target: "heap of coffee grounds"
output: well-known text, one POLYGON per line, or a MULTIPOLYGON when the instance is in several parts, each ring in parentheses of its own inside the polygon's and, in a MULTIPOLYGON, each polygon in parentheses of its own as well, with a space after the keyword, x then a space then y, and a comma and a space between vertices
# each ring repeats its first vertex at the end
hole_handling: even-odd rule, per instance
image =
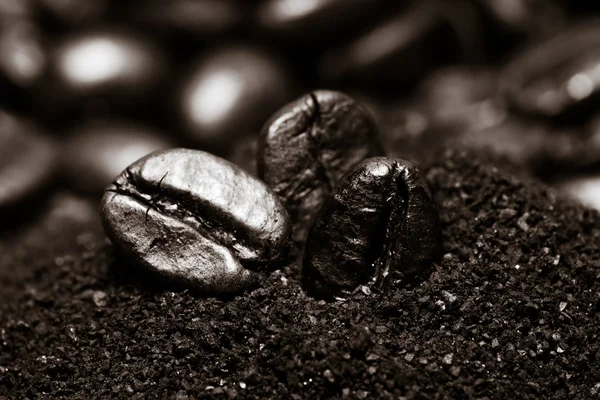
POLYGON ((417 287, 394 285, 382 296, 363 288, 348 300, 329 303, 312 299, 303 292, 297 267, 291 265, 274 274, 249 294, 227 299, 204 298, 150 279, 121 261, 104 235, 95 206, 66 195, 54 199, 47 212, 28 228, 2 234, 0 247, 0 398, 290 398, 294 399, 343 398, 487 398, 491 399, 592 398, 600 394, 600 337, 600 214, 557 196, 553 190, 535 182, 526 183, 471 154, 448 151, 421 168, 439 208, 444 240, 444 257, 429 279, 417 287))

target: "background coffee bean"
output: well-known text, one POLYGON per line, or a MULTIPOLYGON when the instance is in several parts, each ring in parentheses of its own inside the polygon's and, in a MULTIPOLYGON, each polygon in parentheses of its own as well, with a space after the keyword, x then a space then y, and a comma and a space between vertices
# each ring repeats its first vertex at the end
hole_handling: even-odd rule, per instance
POLYGON ((387 0, 319 0, 315 1, 297 0, 267 0, 258 5, 256 15, 256 22, 260 29, 270 36, 282 40, 292 41, 299 45, 322 46, 328 42, 334 41, 340 37, 346 36, 353 31, 357 24, 364 24, 365 20, 369 21, 373 16, 385 9, 385 3, 392 3, 387 0))
POLYGON ((166 135, 151 127, 136 123, 121 121, 99 121, 95 122, 89 122, 74 129, 71 133, 71 137, 66 143, 62 152, 63 173, 70 184, 79 190, 94 194, 100 194, 124 169, 135 161, 152 152, 174 147, 173 141, 168 139, 166 135))
POLYGON ((270 54, 256 48, 236 46, 210 52, 193 67, 190 74, 186 77, 178 101, 180 122, 187 133, 187 138, 190 143, 220 152, 226 151, 233 140, 246 135, 256 134, 268 116, 288 101, 293 94, 290 77, 285 67, 270 54))
POLYGON ((6 213, 11 212, 30 200, 34 199, 40 192, 52 183, 57 169, 58 158, 56 145, 51 141, 39 133, 37 128, 32 123, 0 110, 0 213, 4 217, 6 213))
POLYGON ((141 108, 148 112, 147 105, 158 86, 161 78, 166 69, 166 62, 162 51, 143 35, 118 28, 109 28, 67 35, 61 39, 51 51, 49 70, 37 90, 41 97, 38 101, 42 113, 54 119, 69 118, 68 114, 74 110, 101 109, 104 113, 141 108))
POLYGON ((342 175, 355 164, 369 157, 382 154, 376 127, 371 116, 365 108, 343 93, 321 90, 310 93, 287 105, 277 112, 264 126, 259 143, 258 170, 259 176, 282 199, 295 225, 293 237, 295 241, 303 242, 309 227, 320 207, 327 198, 342 175))
POLYGON ((374 157, 366 160, 357 165, 340 180, 332 195, 323 206, 307 240, 303 271, 304 282, 308 289, 319 295, 329 296, 346 294, 361 285, 380 285, 387 281, 406 280, 427 277, 432 270, 433 264, 441 258, 441 230, 438 214, 426 184, 422 180, 416 167, 411 163, 398 159, 386 157, 374 157))
POLYGON ((562 117, 570 118, 573 111, 593 111, 597 109, 600 90, 600 52, 598 48, 600 41, 600 20, 593 20, 578 25, 538 45, 528 49, 520 56, 515 58, 506 68, 501 79, 502 89, 510 102, 522 111, 547 118, 562 117))
POLYGON ((116 247, 138 265, 208 293, 227 293, 240 291, 256 282, 267 267, 279 258, 289 237, 290 225, 286 211, 274 193, 261 182, 236 166, 222 159, 204 152, 184 149, 174 149, 153 153, 128 167, 106 191, 102 201, 102 216, 106 232, 116 247))

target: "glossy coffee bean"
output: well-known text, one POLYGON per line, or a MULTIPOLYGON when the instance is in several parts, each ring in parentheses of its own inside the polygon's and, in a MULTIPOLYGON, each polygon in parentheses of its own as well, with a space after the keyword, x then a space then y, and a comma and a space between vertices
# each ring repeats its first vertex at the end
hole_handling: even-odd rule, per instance
POLYGON ((268 0, 259 4, 256 13, 256 22, 260 29, 276 39, 293 40, 300 44, 304 44, 308 41, 314 46, 321 46, 324 40, 332 40, 332 37, 345 36, 356 30, 356 26, 364 25, 374 13, 384 11, 387 0, 315 0, 311 1, 301 0, 268 0))
POLYGON ((353 166, 366 158, 382 154, 376 127, 371 116, 365 108, 343 93, 323 90, 319 90, 306 95, 280 109, 264 126, 259 143, 258 168, 259 177, 283 200, 294 224, 294 241, 303 242, 314 217, 323 203, 329 196, 338 180, 353 166))
POLYGON ((600 176, 597 171, 585 174, 572 176, 563 177, 552 184, 559 192, 580 202, 586 206, 600 211, 600 176))
POLYGON ((369 158, 357 165, 340 180, 332 195, 322 208, 308 238, 303 267, 303 277, 306 287, 318 295, 327 297, 347 294, 361 285, 381 286, 390 281, 422 279, 429 275, 435 262, 441 258, 441 228, 436 208, 426 184, 420 177, 417 168, 411 163, 398 159, 386 157, 369 158))
POLYGON ((28 122, 5 112, 0 111, 0 214, 17 209, 21 204, 33 199, 52 183, 56 173, 58 161, 56 145, 40 133, 36 127, 28 122))
POLYGON ((258 132, 266 119, 290 98, 292 84, 284 67, 270 55, 260 50, 247 47, 226 47, 207 54, 192 70, 183 85, 178 102, 180 116, 189 141, 196 146, 205 147, 221 152, 229 148, 235 139, 258 132))
POLYGON ((102 201, 102 217, 106 232, 116 247, 132 261, 142 267, 196 288, 202 292, 215 294, 238 292, 257 282, 270 265, 280 258, 289 236, 290 224, 286 211, 274 193, 260 181, 229 162, 205 152, 183 149, 174 149, 153 153, 129 166, 106 191, 102 201))
POLYGON ((56 46, 52 49, 49 70, 38 90, 43 104, 43 111, 47 112, 66 113, 69 107, 84 108, 93 104, 119 108, 134 108, 148 101, 147 96, 155 90, 165 70, 165 60, 161 51, 146 38, 138 34, 118 29, 104 29, 80 33, 74 33, 62 38, 56 46))
POLYGON ((89 122, 76 128, 71 132, 71 136, 63 148, 62 156, 63 172, 66 178, 71 185, 81 191, 96 194, 101 193, 124 169, 135 161, 152 152, 174 147, 174 143, 164 134, 153 128, 135 123, 114 121, 112 122, 89 122))
POLYGON ((527 50, 521 55, 515 58, 506 68, 501 79, 502 89, 509 101, 517 108, 527 113, 548 118, 568 115, 571 111, 584 110, 595 110, 598 105, 598 98, 600 94, 600 33, 600 20, 594 20, 581 23, 555 37, 527 50))

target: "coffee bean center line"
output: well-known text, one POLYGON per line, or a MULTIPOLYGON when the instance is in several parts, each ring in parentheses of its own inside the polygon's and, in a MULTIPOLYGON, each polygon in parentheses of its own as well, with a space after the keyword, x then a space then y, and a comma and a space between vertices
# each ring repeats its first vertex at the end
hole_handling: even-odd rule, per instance
POLYGON ((256 252, 252 251, 247 239, 243 230, 237 230, 230 232, 217 221, 202 217, 202 210, 197 203, 180 198, 176 200, 161 189, 161 184, 167 175, 166 173, 157 185, 150 185, 139 182, 130 170, 126 168, 125 173, 126 181, 117 180, 106 191, 131 197, 143 204, 147 207, 146 219, 151 209, 161 214, 174 216, 207 238, 223 246, 231 248, 239 259, 251 259, 259 256, 256 252), (144 192, 137 190, 141 188, 144 192))
POLYGON ((322 122, 320 105, 316 96, 312 91, 309 95, 313 102, 312 113, 310 117, 310 125, 307 129, 307 135, 312 145, 310 150, 318 166, 317 172, 326 184, 327 192, 332 192, 336 182, 336 180, 328 173, 329 169, 326 165, 319 150, 320 146, 318 140, 317 132, 319 129, 319 124, 322 122))
POLYGON ((397 259, 394 255, 396 244, 396 239, 404 229, 406 220, 407 206, 410 200, 408 187, 406 185, 406 180, 409 173, 406 167, 394 164, 389 185, 395 185, 398 189, 393 191, 387 201, 389 213, 386 219, 384 243, 381 254, 377 259, 375 267, 375 273, 373 278, 373 282, 379 282, 379 289, 383 289, 387 281, 386 277, 388 276, 392 267, 398 267, 391 265, 391 260, 397 259), (391 221, 400 221, 394 225, 391 221))

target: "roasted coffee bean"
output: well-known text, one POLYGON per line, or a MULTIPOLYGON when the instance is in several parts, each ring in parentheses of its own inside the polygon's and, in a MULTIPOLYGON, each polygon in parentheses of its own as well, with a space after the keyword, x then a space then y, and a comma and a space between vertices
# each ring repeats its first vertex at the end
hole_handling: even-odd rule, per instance
POLYGON ((290 234, 289 217, 276 195, 260 181, 229 162, 205 152, 185 149, 175 149, 153 153, 129 166, 106 191, 102 201, 102 217, 106 232, 116 247, 139 266, 194 287, 203 292, 215 294, 238 292, 257 282, 266 271, 281 255, 290 234))
POLYGON ((483 68, 464 66, 454 66, 441 69, 431 74, 420 84, 419 91, 420 101, 433 129, 445 135, 485 129, 503 121, 507 115, 505 104, 497 94, 496 89, 497 74, 490 70, 483 68))
POLYGON ((56 145, 40 133, 36 127, 26 121, 7 113, 0 111, 0 214, 11 212, 17 208, 23 203, 33 199, 44 189, 50 185, 55 175, 57 168, 58 161, 56 145))
POLYGON ((256 16, 256 22, 260 29, 266 32, 274 39, 292 40, 301 45, 308 42, 313 46, 321 46, 324 41, 330 41, 337 37, 344 36, 356 30, 356 26, 364 25, 373 16, 389 7, 389 1, 385 0, 318 0, 314 1, 298 0, 268 0, 258 5, 256 16))
POLYGON ((229 148, 233 140, 259 131, 261 126, 270 115, 290 99, 292 85, 286 70, 279 62, 270 55, 260 50, 246 47, 228 47, 210 53, 193 68, 191 74, 186 78, 178 102, 180 108, 179 112, 190 142, 195 145, 209 148, 215 151, 222 152, 229 148))
POLYGON ((42 111, 52 116, 67 113, 71 107, 82 108, 96 106, 106 108, 134 108, 147 103, 149 95, 156 89, 165 70, 166 61, 161 51, 142 35, 118 29, 106 29, 69 35, 62 39, 51 51, 51 56, 48 71, 38 89, 42 111))
POLYGON ((586 206, 600 211, 600 176, 597 171, 591 171, 586 173, 573 175, 563 176, 552 181, 551 186, 555 187, 559 192, 573 199, 577 200, 586 206))
POLYGON ((463 132, 446 141, 445 146, 452 147, 468 148, 480 153, 487 152, 505 157, 514 163, 524 167, 528 171, 538 170, 543 164, 543 150, 546 141, 552 139, 549 129, 544 125, 513 116, 503 120, 499 123, 490 126, 463 132))
POLYGON ((573 111, 596 111, 600 94, 600 32, 600 20, 593 20, 578 25, 536 46, 529 49, 509 63, 501 78, 502 91, 514 106, 527 113, 548 118, 555 117, 566 117, 570 119, 573 111))
POLYGON ((95 194, 101 193, 124 169, 135 161, 152 152, 174 147, 174 143, 164 134, 153 128, 135 123, 115 121, 111 122, 89 122, 74 129, 69 140, 64 147, 62 156, 63 172, 69 183, 76 188, 82 191, 95 194))
POLYGON ((377 129, 371 116, 365 108, 343 93, 331 91, 321 90, 306 95, 282 108, 264 126, 259 144, 258 167, 259 176, 284 202, 295 226, 293 237, 295 241, 304 242, 308 229, 320 207, 329 196, 335 185, 342 175, 353 166, 366 158, 383 154, 377 136, 377 129))
POLYGON ((361 285, 370 285, 381 287, 389 281, 407 281, 425 278, 431 273, 434 263, 440 260, 441 252, 441 229, 437 211, 426 184, 420 177, 417 168, 411 163, 398 159, 386 157, 374 157, 366 160, 357 165, 340 180, 333 194, 323 206, 308 237, 303 268, 303 277, 306 287, 317 295, 328 297, 347 294, 361 285))

